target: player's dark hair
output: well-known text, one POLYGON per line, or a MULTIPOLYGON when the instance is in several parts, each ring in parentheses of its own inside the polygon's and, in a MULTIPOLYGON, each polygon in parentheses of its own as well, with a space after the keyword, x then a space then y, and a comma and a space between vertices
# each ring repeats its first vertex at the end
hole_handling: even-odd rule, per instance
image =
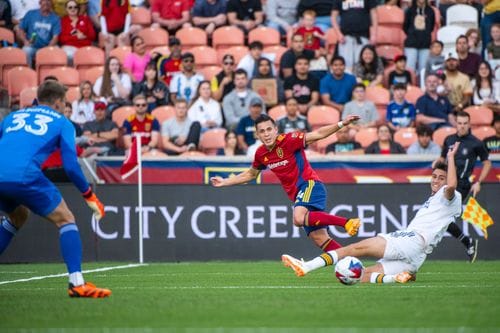
POLYGON ((424 136, 424 135, 432 137, 433 131, 429 126, 422 124, 421 124, 417 126, 416 129, 417 136, 424 136))
POLYGON ((258 124, 263 122, 270 121, 271 121, 274 126, 276 126, 276 124, 273 118, 272 118, 266 114, 260 114, 255 121, 255 126, 257 129, 258 124))
POLYGON ((442 170, 446 172, 447 172, 447 164, 444 162, 436 162, 436 164, 434 166, 432 170, 433 170, 433 171, 437 169, 442 170))
POLYGON ((56 81, 48 80, 41 83, 38 89, 37 94, 37 99, 40 104, 53 105, 58 99, 63 100, 65 99, 66 91, 67 89, 61 84, 56 81))
POLYGON ((470 116, 467 112, 463 111, 458 111, 456 115, 458 117, 464 117, 469 119, 470 121, 470 116))

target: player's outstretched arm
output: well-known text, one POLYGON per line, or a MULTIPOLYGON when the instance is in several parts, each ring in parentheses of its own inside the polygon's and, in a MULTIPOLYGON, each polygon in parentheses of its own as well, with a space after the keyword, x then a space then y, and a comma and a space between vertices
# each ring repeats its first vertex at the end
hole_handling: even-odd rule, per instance
POLYGON ((335 124, 328 125, 321 127, 314 131, 306 133, 305 140, 306 144, 310 144, 327 137, 333 134, 343 127, 348 125, 360 119, 360 116, 356 115, 350 115, 345 119, 335 124))
POLYGON ((211 184, 215 187, 231 186, 234 185, 243 184, 256 179, 260 172, 260 171, 253 168, 249 168, 249 169, 235 176, 227 178, 223 178, 219 176, 212 177, 210 178, 211 184))
POLYGON ((453 199, 457 185, 457 179, 455 161, 455 155, 458 149, 460 143, 456 142, 449 150, 447 154, 448 165, 447 170, 447 186, 444 191, 445 197, 449 200, 453 199))

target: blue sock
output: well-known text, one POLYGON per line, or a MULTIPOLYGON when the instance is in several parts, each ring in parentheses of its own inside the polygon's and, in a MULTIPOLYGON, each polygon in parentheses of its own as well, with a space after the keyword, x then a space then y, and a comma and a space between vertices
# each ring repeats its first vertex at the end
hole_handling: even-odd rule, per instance
POLYGON ((0 255, 7 248, 11 240, 15 234, 16 234, 17 230, 10 222, 7 217, 4 217, 0 219, 0 255))
POLYGON ((59 229, 59 233, 60 249, 69 274, 76 272, 81 272, 82 248, 81 241, 77 225, 75 223, 71 223, 63 226, 59 229))

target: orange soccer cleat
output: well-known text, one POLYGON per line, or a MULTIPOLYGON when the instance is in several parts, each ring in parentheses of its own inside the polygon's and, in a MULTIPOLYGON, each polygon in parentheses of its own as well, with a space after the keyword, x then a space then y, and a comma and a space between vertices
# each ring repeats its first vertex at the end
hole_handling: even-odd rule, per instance
POLYGON ((111 295, 111 290, 102 288, 98 288, 93 284, 89 282, 84 283, 86 284, 74 287, 71 283, 69 284, 68 293, 70 297, 76 297, 97 298, 103 298, 107 297, 111 295))
POLYGON ((361 222, 359 218, 351 218, 350 220, 349 218, 344 227, 347 233, 351 236, 352 236, 356 235, 361 224, 361 222))

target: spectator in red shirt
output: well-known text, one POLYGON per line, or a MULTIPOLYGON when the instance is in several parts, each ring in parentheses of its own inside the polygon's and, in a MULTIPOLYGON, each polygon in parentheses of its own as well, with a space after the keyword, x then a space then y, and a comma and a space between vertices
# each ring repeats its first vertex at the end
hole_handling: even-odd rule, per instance
POLYGON ((304 38, 304 48, 315 51, 321 49, 321 40, 326 40, 323 31, 319 28, 315 26, 315 19, 316 15, 314 11, 310 10, 306 10, 303 14, 301 21, 301 26, 297 29, 296 34, 302 35, 304 38))
POLYGON ((101 0, 101 14, 100 18, 101 32, 99 35, 99 43, 101 47, 105 47, 107 56, 115 46, 123 46, 129 44, 129 36, 134 34, 141 29, 139 25, 130 25, 131 19, 130 12, 130 5, 129 0, 101 0))
POLYGON ((183 26, 191 26, 190 22, 190 10, 191 6, 190 1, 182 0, 154 0, 151 7, 152 17, 154 24, 153 26, 160 26, 168 30, 172 34, 183 26))
POLYGON ((79 15, 79 6, 75 0, 69 0, 66 4, 66 13, 68 14, 61 19, 61 32, 59 36, 59 41, 63 49, 66 53, 68 57, 68 63, 72 66, 73 55, 79 47, 90 46, 95 39, 96 35, 93 25, 90 19, 87 15, 79 15))
POLYGON ((146 111, 148 105, 146 99, 143 95, 138 95, 134 97, 133 102, 136 112, 124 121, 123 126, 125 128, 126 132, 123 138, 125 147, 126 149, 130 149, 132 145, 132 136, 135 134, 139 134, 141 138, 142 153, 148 152, 157 148, 159 137, 160 125, 157 119, 146 111))
POLYGON ((170 54, 167 56, 161 56, 157 62, 158 66, 158 73, 159 77, 168 87, 174 75, 181 72, 180 66, 181 64, 181 58, 182 52, 180 40, 175 37, 171 37, 169 41, 170 54))

